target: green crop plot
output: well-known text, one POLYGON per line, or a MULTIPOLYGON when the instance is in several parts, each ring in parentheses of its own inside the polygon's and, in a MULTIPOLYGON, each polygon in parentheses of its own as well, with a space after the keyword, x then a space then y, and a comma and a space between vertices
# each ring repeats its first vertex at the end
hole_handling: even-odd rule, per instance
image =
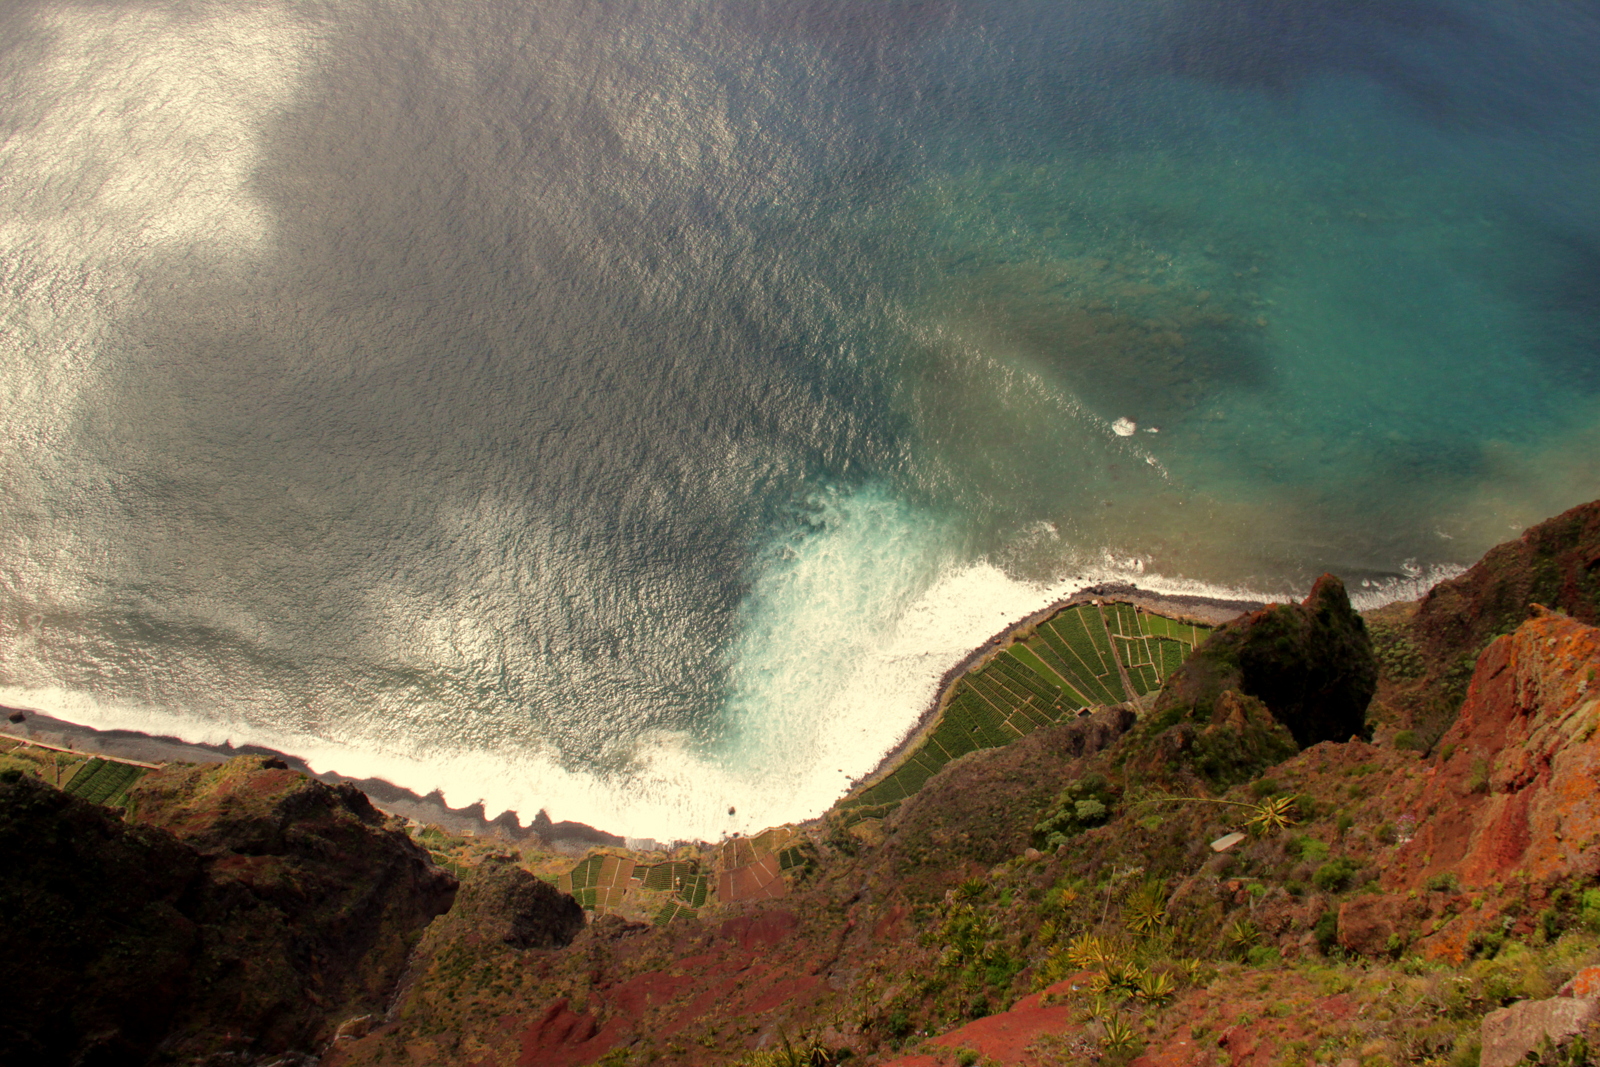
POLYGON ((641 881, 644 888, 660 891, 670 891, 679 889, 698 873, 698 865, 691 862, 676 861, 659 864, 645 868, 641 881))
POLYGON ((557 887, 571 894, 585 907, 592 909, 596 906, 597 895, 596 890, 600 880, 600 876, 606 857, 597 853, 588 857, 559 879, 557 887))
POLYGON ((699 908, 705 904, 709 894, 709 880, 705 874, 696 874, 684 882, 677 895, 689 908, 699 908))
POLYGON ((127 791, 146 773, 144 767, 96 758, 83 765, 63 787, 63 791, 96 804, 116 805, 127 800, 127 791))
POLYGON ((1039 624, 1033 631, 954 682, 939 721, 922 743, 891 774, 840 803, 845 824, 886 816, 954 759, 974 750, 1003 745, 1035 730, 1067 720, 1088 707, 1118 703, 1154 693, 1211 629, 1151 614, 1123 602, 1069 606, 1039 624))

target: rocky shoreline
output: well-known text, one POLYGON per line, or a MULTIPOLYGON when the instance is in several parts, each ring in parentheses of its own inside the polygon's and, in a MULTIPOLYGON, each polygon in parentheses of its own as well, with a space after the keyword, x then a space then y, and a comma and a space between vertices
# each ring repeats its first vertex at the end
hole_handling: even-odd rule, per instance
MULTIPOLYGON (((1033 727, 966 747, 941 732, 946 760, 887 799, 850 797, 819 823, 648 855, 605 843, 576 858, 527 833, 520 841, 385 818, 357 787, 314 780, 273 755, 210 750, 210 760, 142 769, 0 745, 0 964, 12 980, 0 1009, 0 1064, 108 1063, 195 1067, 398 1067, 420 1063, 539 1067, 961 1067, 1404 1067, 1596 1067, 1600 1030, 1600 500, 1541 523, 1418 600, 1357 614, 1338 578, 1324 575, 1304 602, 1245 611, 1206 634, 1130 611, 1121 587, 1084 591, 1103 604, 1007 629, 947 706, 946 727, 983 727, 971 701, 1039 700, 1033 727), (1027 679, 1028 661, 1103 695, 1068 660, 1087 666, 1103 650, 1101 681, 1139 675, 1138 698, 1088 713, 1027 679)), ((134 759, 170 742, 132 736, 105 738, 134 759)), ((1167 603, 1191 616, 1246 607, 1167 603)), ((23 714, 38 741, 62 724, 23 714)))
MULTIPOLYGON (((435 825, 453 834, 496 838, 513 844, 535 836, 554 850, 579 854, 597 844, 640 849, 667 848, 669 843, 629 837, 575 821, 552 822, 542 810, 525 826, 516 813, 508 811, 490 819, 481 803, 452 809, 437 791, 424 795, 379 778, 355 778, 332 771, 314 771, 297 755, 260 745, 210 745, 127 730, 101 730, 77 724, 35 709, 0 705, 0 714, 13 719, 0 728, 0 735, 126 760, 153 762, 221 763, 243 754, 281 760, 290 768, 329 784, 349 783, 365 792, 379 809, 424 825, 435 825)), ((1104 583, 1075 592, 1005 627, 945 672, 929 704, 903 738, 867 774, 851 782, 848 792, 871 784, 893 769, 936 723, 953 682, 1011 642, 1016 635, 1066 607, 1103 600, 1131 603, 1149 612, 1216 625, 1263 606, 1260 602, 1155 593, 1127 583, 1104 583)))
MULTIPOLYGON (((423 795, 377 778, 357 779, 330 771, 315 772, 299 756, 263 746, 208 745, 126 730, 99 730, 67 721, 34 709, 0 705, 0 713, 9 719, 0 730, 0 737, 131 762, 220 764, 243 755, 277 760, 289 768, 330 785, 347 784, 363 791, 378 809, 422 825, 432 825, 459 836, 492 838, 513 844, 536 836, 551 849, 578 854, 596 845, 627 847, 631 840, 574 821, 552 822, 542 812, 526 827, 510 811, 490 819, 481 803, 452 809, 437 791, 423 795)), ((655 842, 633 840, 634 844, 649 848, 655 842)))

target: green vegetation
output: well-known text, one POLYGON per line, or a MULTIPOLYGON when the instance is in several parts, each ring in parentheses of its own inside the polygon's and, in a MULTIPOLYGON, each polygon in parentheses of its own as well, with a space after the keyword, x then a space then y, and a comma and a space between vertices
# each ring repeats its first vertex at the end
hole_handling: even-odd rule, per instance
POLYGON ((136 781, 146 773, 144 768, 129 764, 96 758, 83 765, 63 787, 65 792, 97 804, 116 807, 123 806, 127 803, 127 792, 136 781))
POLYGON ((1068 785, 1059 796, 1053 808, 1033 829, 1035 843, 1041 848, 1052 850, 1067 842, 1070 838, 1086 829, 1103 824, 1110 818, 1111 810, 1116 800, 1116 794, 1103 776, 1092 774, 1068 785))
POLYGON ((1385 623, 1369 623, 1368 628, 1374 650, 1383 671, 1391 678, 1405 680, 1420 678, 1426 673, 1425 659, 1408 636, 1408 631, 1403 627, 1385 623))
MULTIPOLYGON (((940 720, 926 740, 889 775, 839 804, 845 827, 868 818, 882 818, 919 789, 950 760, 979 749, 1001 746, 1043 727, 1065 721, 1087 708, 1141 698, 1159 689, 1162 682, 1211 631, 1139 610, 1130 604, 1110 603, 1068 606, 1042 622, 1028 635, 1007 647, 954 683, 940 720)), ((1064 823, 1060 831, 1068 836, 1074 831, 1064 823)), ((1081 818, 1082 825, 1093 825, 1090 815, 1081 818)))

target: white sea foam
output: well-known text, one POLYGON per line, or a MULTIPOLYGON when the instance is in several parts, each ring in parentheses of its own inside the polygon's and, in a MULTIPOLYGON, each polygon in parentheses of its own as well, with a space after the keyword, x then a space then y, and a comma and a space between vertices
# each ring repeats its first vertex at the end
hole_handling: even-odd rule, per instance
POLYGON ((1359 611, 1369 611, 1394 602, 1418 599, 1439 583, 1454 578, 1465 572, 1466 567, 1450 564, 1442 564, 1423 567, 1404 567, 1402 576, 1372 581, 1368 580, 1348 587, 1352 605, 1359 611))
POLYGON ((916 726, 946 670, 1005 627, 1092 584, 1135 580, 1150 592, 1261 600, 1260 594, 1149 574, 1144 560, 1105 552, 1096 563, 1049 583, 1019 581, 989 561, 962 561, 953 526, 876 488, 822 496, 804 529, 778 539, 756 567, 738 641, 730 651, 729 688, 721 733, 708 744, 674 731, 644 737, 629 771, 619 779, 569 769, 542 755, 399 737, 324 737, 237 721, 203 721, 180 709, 100 702, 62 689, 0 689, 0 701, 38 707, 68 720, 101 729, 131 729, 208 744, 260 744, 297 754, 315 769, 382 779, 423 794, 437 789, 454 808, 482 802, 489 817, 513 810, 526 822, 542 809, 555 821, 570 819, 638 837, 710 839, 820 814, 916 726))

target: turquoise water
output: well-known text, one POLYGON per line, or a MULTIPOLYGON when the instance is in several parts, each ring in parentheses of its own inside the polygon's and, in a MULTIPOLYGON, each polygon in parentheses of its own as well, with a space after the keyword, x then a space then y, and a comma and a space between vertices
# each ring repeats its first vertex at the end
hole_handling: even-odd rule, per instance
POLYGON ((1371 603, 1409 594, 1600 486, 1599 14, 1588 4, 1110 1, 1103 3, 484 4, 456 13, 417 4, 16 4, 1 17, 0 374, 4 375, 0 697, 94 725, 281 747, 322 766, 471 802, 661 837, 747 831, 823 809, 913 724, 940 673, 1005 624, 1086 583, 1111 578, 1177 591, 1296 596, 1331 568, 1371 603))

